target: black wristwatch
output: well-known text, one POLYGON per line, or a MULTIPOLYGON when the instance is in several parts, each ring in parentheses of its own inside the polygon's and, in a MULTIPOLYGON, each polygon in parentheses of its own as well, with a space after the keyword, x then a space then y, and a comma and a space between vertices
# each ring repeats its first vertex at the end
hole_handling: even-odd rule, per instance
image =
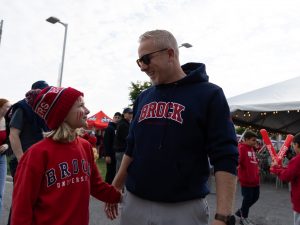
POLYGON ((236 219, 235 221, 235 216, 233 215, 224 215, 216 213, 215 215, 215 219, 218 220, 222 221, 227 225, 235 225, 236 219))

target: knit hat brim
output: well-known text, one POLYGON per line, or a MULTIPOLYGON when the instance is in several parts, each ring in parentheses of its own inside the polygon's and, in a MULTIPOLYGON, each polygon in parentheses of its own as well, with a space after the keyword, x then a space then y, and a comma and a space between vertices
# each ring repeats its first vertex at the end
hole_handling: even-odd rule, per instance
POLYGON ((37 97, 34 103, 33 108, 36 113, 45 120, 48 127, 53 130, 58 128, 64 121, 73 105, 79 96, 83 96, 83 93, 75 89, 70 87, 66 88, 53 87, 49 87, 42 90, 37 97))

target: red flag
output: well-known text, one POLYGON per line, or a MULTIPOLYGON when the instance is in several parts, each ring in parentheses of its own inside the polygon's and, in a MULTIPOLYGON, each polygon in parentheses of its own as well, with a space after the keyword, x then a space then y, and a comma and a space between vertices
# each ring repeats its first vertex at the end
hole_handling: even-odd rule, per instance
POLYGON ((265 129, 261 129, 260 132, 262 136, 262 138, 268 150, 273 162, 279 163, 278 162, 278 157, 276 152, 268 135, 267 131, 265 129))
POLYGON ((294 136, 290 134, 288 134, 283 145, 281 147, 278 153, 278 157, 279 163, 277 163, 281 165, 282 163, 282 161, 285 155, 291 144, 293 140, 294 136))

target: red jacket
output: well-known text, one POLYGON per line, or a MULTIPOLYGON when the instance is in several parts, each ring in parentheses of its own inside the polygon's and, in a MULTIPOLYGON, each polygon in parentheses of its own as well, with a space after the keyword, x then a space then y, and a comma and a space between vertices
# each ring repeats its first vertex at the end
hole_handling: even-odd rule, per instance
POLYGON ((258 162, 254 149, 250 146, 244 143, 240 143, 238 147, 239 151, 239 159, 238 174, 238 178, 241 184, 241 186, 246 187, 254 187, 259 186, 260 183, 259 172, 258 162))
POLYGON ((1 130, 0 133, 0 145, 4 144, 6 139, 6 130, 1 130))
POLYGON ((299 213, 300 213, 300 154, 299 154, 293 158, 288 164, 287 168, 282 168, 274 171, 274 173, 278 175, 279 179, 286 182, 291 182, 291 201, 293 206, 293 210, 299 213))
POLYGON ((119 202, 121 194, 113 187, 102 181, 96 165, 94 159, 91 145, 86 140, 79 138, 70 143, 62 143, 56 142, 49 138, 47 138, 34 145, 22 156, 16 172, 13 195, 12 214, 11 225, 88 225, 89 221, 89 205, 90 195, 102 201, 113 203, 119 202))

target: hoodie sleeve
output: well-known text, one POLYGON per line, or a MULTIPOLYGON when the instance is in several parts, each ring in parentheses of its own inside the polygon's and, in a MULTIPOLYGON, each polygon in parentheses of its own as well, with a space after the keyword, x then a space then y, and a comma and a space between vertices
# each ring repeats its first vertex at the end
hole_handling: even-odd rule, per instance
POLYGON ((299 168, 300 164, 300 156, 297 157, 291 160, 288 164, 287 168, 283 168, 278 174, 279 179, 286 182, 290 182, 296 177, 300 177, 300 172, 299 168))
POLYGON ((129 133, 127 137, 127 146, 125 154, 130 157, 134 156, 133 155, 134 143, 134 134, 131 128, 131 127, 130 125, 129 133))
POLYGON ((30 151, 28 150, 22 157, 18 165, 15 177, 14 178, 14 185, 12 210, 11 225, 31 225, 33 222, 33 210, 37 200, 39 192, 41 186, 44 173, 43 169, 44 165, 43 163, 44 161, 39 151, 30 151), (40 162, 38 163, 31 163, 33 162, 40 162))
POLYGON ((114 187, 103 181, 101 177, 93 156, 92 151, 90 148, 92 160, 91 161, 91 195, 99 200, 109 203, 116 203, 120 202, 121 198, 121 193, 114 187))
POLYGON ((206 133, 208 146, 207 147, 208 154, 210 158, 211 162, 214 167, 214 171, 225 171, 235 175, 237 174, 238 156, 237 143, 235 131, 233 123, 231 119, 229 108, 227 101, 221 88, 217 88, 215 92, 211 98, 207 113, 207 128, 206 133))
POLYGON ((137 113, 137 111, 139 99, 143 93, 143 91, 135 101, 133 107, 133 115, 132 122, 130 124, 128 135, 126 140, 127 144, 126 150, 125 153, 127 156, 131 157, 133 156, 134 142, 134 133, 132 128, 133 126, 132 124, 136 122, 135 117, 137 113))

